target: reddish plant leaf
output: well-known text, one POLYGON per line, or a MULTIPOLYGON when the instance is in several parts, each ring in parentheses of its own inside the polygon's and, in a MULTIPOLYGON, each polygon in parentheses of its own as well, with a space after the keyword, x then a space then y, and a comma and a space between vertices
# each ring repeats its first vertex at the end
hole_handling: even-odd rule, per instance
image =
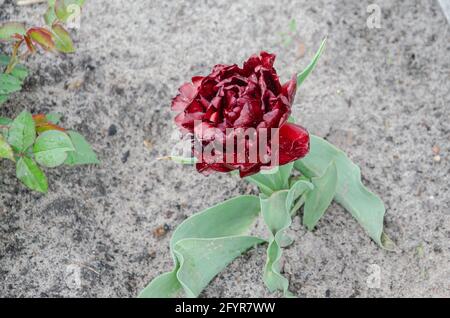
POLYGON ((25 40, 25 42, 29 51, 30 51, 30 53, 34 54, 36 52, 36 48, 32 42, 31 38, 30 37, 26 35, 24 38, 25 40))
POLYGON ((55 48, 55 44, 52 37, 52 33, 46 29, 38 27, 33 27, 35 28, 30 28, 27 32, 27 36, 29 36, 33 41, 35 43, 39 44, 44 50, 49 51, 54 49, 55 48))
POLYGON ((57 125, 50 122, 47 118, 45 114, 38 114, 33 116, 33 119, 35 123, 36 128, 36 132, 41 135, 43 132, 51 130, 66 131, 65 129, 57 125))

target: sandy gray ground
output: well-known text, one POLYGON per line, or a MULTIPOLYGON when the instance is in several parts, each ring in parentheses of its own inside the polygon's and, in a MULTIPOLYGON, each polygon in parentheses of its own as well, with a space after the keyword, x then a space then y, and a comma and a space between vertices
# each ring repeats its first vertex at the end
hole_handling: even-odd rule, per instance
MULTIPOLYGON (((50 192, 46 196, 30 192, 16 181, 12 164, 2 160, 0 186, 0 296, 87 297, 133 297, 155 276, 172 267, 168 246, 172 230, 189 215, 240 193, 257 193, 252 186, 230 176, 202 177, 193 169, 154 159, 171 151, 175 131, 169 106, 178 86, 194 74, 206 74, 214 63, 239 63, 250 55, 264 49, 278 54, 277 67, 282 78, 287 79, 306 65, 323 37, 328 34, 328 46, 319 66, 297 95, 294 115, 313 133, 324 136, 344 150, 361 166, 366 184, 383 198, 387 207, 386 232, 398 243, 399 253, 389 253, 378 248, 351 217, 339 205, 332 205, 314 232, 307 232, 296 217, 291 231, 296 240, 284 253, 284 272, 291 282, 291 290, 300 297, 323 297, 450 296, 449 238, 450 184, 450 45, 449 27, 437 2, 432 0, 398 1, 375 1, 381 8, 381 29, 369 29, 366 25, 368 2, 358 0, 278 1, 138 1, 88 1, 76 37, 77 53, 69 56, 37 55, 27 62, 31 72, 24 90, 0 108, 1 115, 15 115, 25 108, 34 112, 53 111, 64 113, 64 125, 79 130, 91 142, 102 160, 102 166, 49 170, 50 192), (296 19, 298 29, 290 44, 280 33, 288 32, 290 19, 296 19), (155 237, 154 230, 166 224, 169 230, 165 236, 155 237), (368 284, 379 269, 381 285, 368 284), (440 146, 440 162, 432 150, 433 146, 440 146)), ((265 249, 261 247, 239 258, 214 280, 204 292, 203 297, 270 297, 261 279, 265 249)), ((44 5, 17 8, 11 0, 0 0, 0 21, 12 19, 39 21, 44 5)))

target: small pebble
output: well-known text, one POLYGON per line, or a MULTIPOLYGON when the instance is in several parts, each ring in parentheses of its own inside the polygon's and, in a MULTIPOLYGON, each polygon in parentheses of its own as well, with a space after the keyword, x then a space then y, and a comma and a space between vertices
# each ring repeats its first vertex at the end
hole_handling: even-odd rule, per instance
POLYGON ((300 44, 299 42, 298 48, 298 52, 297 56, 300 58, 304 57, 306 50, 305 44, 302 41, 300 44))
POLYGON ((144 143, 144 145, 147 149, 148 150, 152 150, 153 146, 152 142, 149 140, 145 139, 143 143, 144 143))
POLYGON ((167 211, 165 215, 167 219, 168 218, 171 218, 173 216, 174 212, 172 211, 167 211))
POLYGON ((116 125, 112 124, 109 128, 108 130, 108 134, 109 136, 113 136, 117 134, 117 129, 116 125))
POLYGON ((164 225, 158 226, 153 232, 153 236, 157 238, 161 238, 161 237, 165 236, 170 229, 169 225, 165 224, 164 225))
POLYGON ((436 162, 440 162, 441 161, 441 157, 438 155, 437 154, 434 158, 435 163, 436 162))
POLYGON ((123 154, 122 159, 122 163, 126 163, 127 162, 130 155, 130 151, 129 150, 123 154))
POLYGON ((438 155, 439 154, 441 149, 440 148, 439 146, 435 145, 432 149, 433 153, 436 155, 438 155))

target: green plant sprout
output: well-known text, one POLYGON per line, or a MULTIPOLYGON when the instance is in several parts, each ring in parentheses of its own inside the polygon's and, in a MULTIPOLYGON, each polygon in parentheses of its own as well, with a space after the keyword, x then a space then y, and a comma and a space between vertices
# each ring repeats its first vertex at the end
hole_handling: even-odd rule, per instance
POLYGON ((74 131, 67 131, 58 125, 60 115, 54 114, 47 115, 41 114, 32 116, 30 112, 24 111, 13 120, 8 118, 0 117, 0 158, 11 160, 16 163, 16 175, 19 180, 30 189, 36 191, 44 193, 48 192, 48 181, 41 167, 54 168, 64 164, 70 166, 90 164, 98 164, 99 162, 96 155, 84 137, 74 131))
MULTIPOLYGON (((47 178, 41 168, 54 168, 64 164, 70 166, 99 163, 97 156, 83 136, 74 131, 69 131, 59 126, 61 116, 57 114, 41 114, 33 115, 26 110, 13 119, 0 117, 0 159, 12 160, 16 165, 16 176, 27 187, 32 190, 44 193, 48 192, 48 183, 47 178)), ((71 53, 75 51, 71 37, 62 24, 68 21, 72 13, 70 7, 76 5, 80 7, 84 4, 84 0, 48 0, 48 8, 44 17, 47 27, 35 27, 27 28, 24 23, 14 22, 9 22, 0 26, 0 41, 5 41, 12 44, 11 56, 0 54, 0 105, 6 101, 12 93, 20 91, 28 73, 27 69, 19 64, 20 60, 25 60, 28 56, 37 52, 37 46, 46 51, 56 51, 62 53, 71 53)))
POLYGON ((0 74, 0 105, 8 99, 9 95, 15 92, 20 91, 24 80, 27 75, 26 69, 22 66, 18 66, 19 62, 36 53, 39 48, 46 51, 65 53, 71 53, 75 52, 74 45, 71 36, 64 26, 73 15, 73 6, 78 6, 80 9, 86 0, 48 0, 48 8, 44 16, 46 26, 43 27, 39 26, 27 27, 25 23, 19 22, 6 22, 0 26, 0 42, 5 42, 12 45, 11 55, 9 58, 4 56, 0 56, 0 69, 2 70, 0 74))

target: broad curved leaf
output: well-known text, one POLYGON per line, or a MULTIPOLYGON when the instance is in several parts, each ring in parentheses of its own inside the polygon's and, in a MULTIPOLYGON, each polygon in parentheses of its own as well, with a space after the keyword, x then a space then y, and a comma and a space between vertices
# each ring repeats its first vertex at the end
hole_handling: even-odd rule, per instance
POLYGON ((281 290, 285 296, 291 296, 291 294, 288 290, 289 286, 289 282, 280 272, 280 261, 282 253, 281 248, 284 246, 288 245, 291 240, 283 232, 292 224, 290 211, 286 208, 286 204, 289 192, 288 190, 283 190, 281 191, 275 192, 269 197, 263 194, 260 195, 261 211, 263 218, 269 229, 271 234, 269 240, 269 244, 267 250, 267 259, 264 271, 263 279, 270 292, 281 290))
POLYGON ((182 240, 175 245, 174 251, 180 262, 180 266, 176 276, 183 287, 188 297, 197 297, 212 279, 237 257, 251 248, 265 241, 261 239, 251 236, 229 236, 231 237, 203 239, 186 239, 182 240))
POLYGON ((361 173, 359 168, 348 158, 346 154, 318 136, 311 135, 311 146, 310 153, 304 158, 295 162, 295 168, 310 178, 323 175, 325 171, 333 160, 336 165, 338 178, 336 191, 335 200, 353 215, 374 241, 384 248, 391 250, 395 248, 393 243, 383 232, 383 224, 385 209, 383 202, 380 198, 366 188, 361 181, 361 173))
POLYGON ((189 297, 197 297, 201 291, 209 282, 215 276, 235 258, 253 246, 264 242, 263 239, 246 235, 259 214, 260 209, 258 196, 240 196, 221 203, 194 215, 183 222, 173 234, 170 246, 175 267, 171 272, 158 276, 140 293, 139 297, 176 297, 183 293, 189 297))
POLYGON ((331 203, 336 193, 337 181, 337 172, 336 165, 333 160, 322 176, 312 178, 311 181, 314 185, 314 189, 306 194, 305 207, 304 205, 303 224, 310 230, 312 230, 323 215, 331 203))

